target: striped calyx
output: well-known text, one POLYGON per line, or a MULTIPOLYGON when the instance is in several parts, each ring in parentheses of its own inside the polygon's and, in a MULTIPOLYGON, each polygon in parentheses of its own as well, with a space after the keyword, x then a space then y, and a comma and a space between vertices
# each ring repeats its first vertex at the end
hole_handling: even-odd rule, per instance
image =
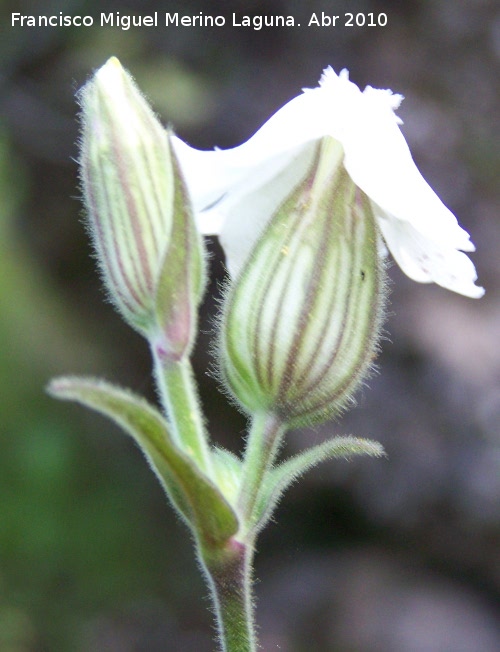
POLYGON ((90 229, 105 284, 112 302, 129 324, 150 339, 154 340, 167 356, 180 357, 191 344, 195 311, 204 285, 204 272, 202 244, 194 224, 189 200, 176 158, 171 147, 169 135, 157 119, 130 76, 115 58, 111 58, 94 76, 81 92, 82 125, 80 165, 84 199, 90 229))
POLYGON ((228 293, 221 322, 220 351, 222 373, 231 391, 245 410, 252 413, 262 411, 273 412, 290 426, 317 423, 336 415, 347 403, 369 369, 375 354, 380 328, 383 298, 383 282, 377 247, 378 234, 369 200, 350 178, 344 167, 342 145, 326 136, 320 143, 312 165, 304 178, 278 209, 268 223, 241 273, 228 293))

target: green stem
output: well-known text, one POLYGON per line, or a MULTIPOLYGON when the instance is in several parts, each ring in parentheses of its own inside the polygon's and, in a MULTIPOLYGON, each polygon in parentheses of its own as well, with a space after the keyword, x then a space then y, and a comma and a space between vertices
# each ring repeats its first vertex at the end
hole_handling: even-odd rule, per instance
POLYGON ((246 532, 250 531, 253 525, 253 513, 264 478, 274 461, 287 427, 275 414, 258 413, 254 415, 247 443, 242 478, 238 500, 238 510, 241 515, 246 532))
POLYGON ((162 403, 167 416, 171 424, 177 444, 197 462, 200 468, 212 477, 212 463, 208 441, 208 437, 204 423, 196 386, 189 358, 183 358, 179 360, 162 360, 153 352, 156 381, 162 403))
POLYGON ((257 652, 252 594, 252 578, 253 544, 243 543, 231 538, 222 557, 215 562, 202 562, 208 578, 214 604, 218 630, 220 647, 220 652, 257 652))
POLYGON ((271 468, 287 426, 274 414, 261 413, 254 415, 247 443, 237 510, 240 518, 241 527, 238 535, 239 539, 231 538, 224 547, 211 554, 204 552, 200 556, 210 584, 218 627, 221 652, 256 652, 257 648, 253 610, 252 591, 253 560, 255 535, 253 531, 255 507, 266 473, 271 468))

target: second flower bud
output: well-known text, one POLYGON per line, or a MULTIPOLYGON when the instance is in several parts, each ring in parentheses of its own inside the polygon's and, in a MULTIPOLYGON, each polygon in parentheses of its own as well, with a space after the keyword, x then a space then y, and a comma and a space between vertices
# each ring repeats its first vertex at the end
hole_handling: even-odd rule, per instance
POLYGON ((227 297, 221 324, 220 361, 223 375, 231 391, 247 412, 272 412, 291 427, 320 422, 336 415, 347 403, 369 369, 376 351, 382 317, 383 289, 383 273, 378 252, 378 232, 369 200, 351 179, 344 168, 342 145, 326 136, 318 146, 307 174, 272 217, 227 297))

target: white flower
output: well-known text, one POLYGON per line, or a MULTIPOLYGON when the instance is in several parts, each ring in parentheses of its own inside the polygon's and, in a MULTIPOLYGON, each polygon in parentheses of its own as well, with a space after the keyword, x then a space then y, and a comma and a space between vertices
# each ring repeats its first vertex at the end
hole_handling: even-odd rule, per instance
POLYGON ((326 135, 340 141, 344 151, 344 166, 354 182, 370 199, 381 232, 389 249, 403 271, 417 282, 433 282, 469 297, 480 298, 485 291, 474 284, 477 277, 474 266, 464 251, 475 251, 468 233, 459 226, 455 217, 425 181, 415 165, 406 142, 398 126, 401 122, 394 112, 403 98, 389 90, 375 89, 369 86, 362 92, 349 78, 346 69, 338 75, 330 68, 326 68, 316 89, 307 89, 280 109, 248 141, 233 149, 200 152, 174 137, 174 145, 190 189, 200 230, 206 234, 218 234, 225 251, 229 272, 234 276, 238 274, 264 226, 284 199, 303 178, 309 168, 317 143, 326 135))

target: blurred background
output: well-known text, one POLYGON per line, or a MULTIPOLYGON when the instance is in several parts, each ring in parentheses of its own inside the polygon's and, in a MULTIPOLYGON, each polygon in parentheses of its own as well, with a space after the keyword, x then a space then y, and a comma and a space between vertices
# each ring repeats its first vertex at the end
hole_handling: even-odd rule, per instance
MULTIPOLYGON (((304 87, 315 86, 324 66, 347 67, 357 85, 390 88, 407 96, 399 112, 414 158, 427 180, 471 234, 478 251, 472 256, 487 295, 479 302, 409 280, 393 264, 390 311, 377 374, 359 396, 358 406, 337 423, 289 435, 288 453, 333 434, 354 434, 382 441, 388 459, 327 462, 286 494, 275 520, 260 539, 257 567, 258 621, 263 652, 495 652, 500 649, 499 609, 500 561, 500 236, 498 184, 499 154, 495 141, 499 104, 500 17, 496 0, 322 1, 88 1, 44 2, 43 13, 93 15, 97 25, 100 12, 140 13, 179 12, 230 15, 293 14, 303 27, 255 30, 246 28, 11 28, 11 11, 39 15, 42 3, 3 0, 0 9, 0 652, 209 652, 214 649, 209 604, 185 528, 177 520, 139 452, 115 426, 81 408, 51 400, 43 391, 49 377, 64 373, 90 374, 126 385, 154 400, 147 344, 124 325, 105 300, 82 219, 76 162, 78 127, 75 92, 112 53, 131 71, 159 114, 184 140, 201 149, 234 146, 250 136, 269 116, 304 87), (343 16, 344 12, 387 13, 387 27, 305 28, 312 11, 343 16)), ((195 360, 203 401, 215 440, 233 451, 240 451, 245 420, 228 405, 207 373, 214 301, 225 273, 217 241, 210 241, 212 279, 195 360)))

